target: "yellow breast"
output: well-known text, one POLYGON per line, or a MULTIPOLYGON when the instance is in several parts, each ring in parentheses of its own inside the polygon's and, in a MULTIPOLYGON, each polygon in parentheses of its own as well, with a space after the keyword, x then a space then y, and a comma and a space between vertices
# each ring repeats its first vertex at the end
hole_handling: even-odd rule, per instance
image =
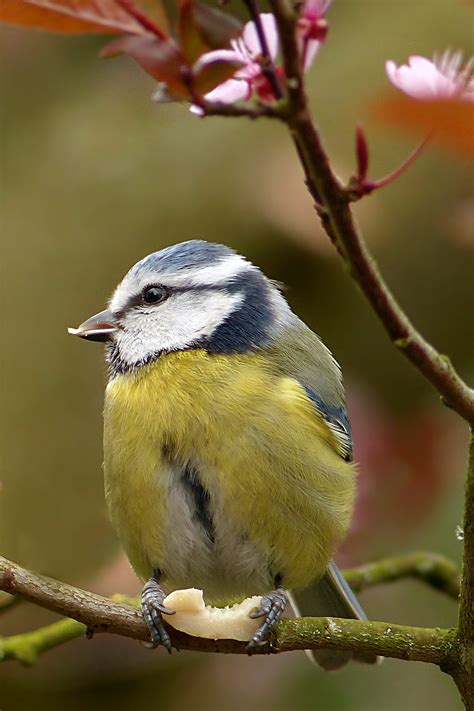
MULTIPOLYGON (((255 550, 255 567, 265 561, 271 574, 284 573, 286 587, 302 587, 322 572, 349 525, 354 496, 354 468, 337 455, 332 433, 315 412, 302 387, 295 380, 278 375, 262 355, 211 356, 203 351, 189 351, 166 355, 134 374, 116 376, 107 387, 104 416, 104 443, 106 495, 112 517, 134 568, 145 579, 154 567, 163 568, 171 580, 183 584, 184 571, 195 577, 192 565, 176 558, 193 554, 192 547, 179 530, 170 530, 169 495, 175 474, 169 459, 183 465, 190 461, 198 467, 200 481, 209 494, 217 537, 201 564, 209 566, 208 577, 225 576, 227 568, 235 568, 221 549, 229 546, 226 525, 242 543, 242 558, 252 557, 245 546, 250 540, 255 550)), ((240 554, 236 542, 232 557, 240 554)), ((197 585, 196 580, 188 580, 188 586, 197 585)))

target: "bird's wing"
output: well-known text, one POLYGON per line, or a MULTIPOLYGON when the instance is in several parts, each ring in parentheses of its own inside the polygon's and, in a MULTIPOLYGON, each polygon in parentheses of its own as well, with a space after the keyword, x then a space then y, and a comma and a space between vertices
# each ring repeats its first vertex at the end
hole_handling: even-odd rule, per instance
POLYGON ((319 396, 315 390, 304 383, 302 383, 308 396, 318 412, 326 423, 335 436, 338 443, 339 452, 346 461, 352 461, 353 457, 352 436, 351 429, 346 409, 344 405, 336 405, 326 402, 319 396))
POLYGON ((300 321, 298 327, 294 329, 279 342, 272 355, 283 375, 292 377, 302 385, 316 411, 328 426, 335 437, 339 453, 346 461, 352 461, 352 434, 345 403, 344 393, 340 368, 330 352, 313 332, 300 321))
MULTIPOLYGON (((348 462, 352 461, 352 435, 345 403, 341 372, 337 363, 315 334, 300 322, 299 327, 290 335, 277 359, 284 374, 292 377, 301 384, 319 416, 325 422, 332 433, 340 456, 348 462)), ((304 592, 290 593, 290 598, 296 615, 325 616, 367 619, 353 592, 332 560, 322 578, 315 580, 304 592)), ((326 669, 338 669, 353 658, 363 662, 374 663, 379 659, 374 655, 354 655, 345 652, 330 650, 314 650, 308 654, 318 665, 326 669)))

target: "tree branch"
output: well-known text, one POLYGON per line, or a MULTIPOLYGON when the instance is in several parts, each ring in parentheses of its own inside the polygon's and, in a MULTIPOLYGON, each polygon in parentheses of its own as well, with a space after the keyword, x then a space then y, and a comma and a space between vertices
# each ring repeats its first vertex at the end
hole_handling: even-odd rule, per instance
POLYGON ((260 103, 252 104, 239 103, 233 104, 227 104, 219 102, 210 102, 203 99, 196 98, 195 103, 202 111, 201 117, 213 116, 230 117, 246 117, 252 119, 257 119, 262 117, 283 120, 285 115, 283 108, 285 102, 280 102, 281 106, 279 104, 273 105, 260 103))
POLYGON ((462 575, 458 627, 458 643, 459 663, 458 668, 454 671, 453 676, 464 700, 468 711, 472 711, 474 707, 474 428, 471 432, 467 469, 465 491, 464 536, 463 571, 462 575))
POLYGON ((0 591, 0 615, 1 615, 8 611, 12 608, 16 606, 21 601, 20 599, 2 591, 0 591))
POLYGON ((460 586, 460 574, 455 564, 445 557, 437 554, 425 552, 416 552, 388 558, 343 571, 344 575, 354 592, 359 592, 369 587, 406 578, 414 578, 422 581, 439 591, 443 592, 455 600, 459 600, 460 586))
POLYGON ((312 120, 305 92, 295 32, 296 12, 286 0, 269 0, 279 29, 288 92, 289 108, 286 120, 295 143, 306 175, 306 183, 314 200, 324 228, 348 267, 352 276, 365 295, 384 326, 394 344, 437 389, 445 403, 470 423, 474 423, 474 392, 459 376, 446 356, 437 352, 418 332, 396 300, 384 280, 357 227, 351 211, 349 196, 333 172, 319 135, 312 120))
MULTIPOLYGON (((136 607, 139 601, 117 595, 112 600, 33 573, 0 556, 0 589, 58 613, 73 618, 60 621, 34 631, 0 639, 0 660, 17 660, 26 664, 32 664, 41 653, 85 633, 108 632, 149 642, 149 633, 141 614, 136 607)), ((352 651, 364 651, 387 657, 428 662, 442 666, 451 664, 453 631, 395 625, 389 623, 329 618, 284 619, 278 626, 272 641, 272 648, 261 648, 258 653, 276 653, 293 650, 331 648, 352 651)), ((177 648, 207 652, 245 653, 245 643, 232 640, 213 640, 191 637, 169 627, 173 643, 177 648)))
POLYGON ((464 542, 464 552, 459 621, 459 628, 460 636, 470 643, 474 643, 474 427, 471 431, 465 490, 465 505, 463 534, 464 542))
POLYGON ((28 666, 34 664, 42 653, 61 645, 73 639, 86 634, 87 629, 85 625, 78 622, 72 619, 65 619, 58 622, 40 628, 31 632, 0 638, 0 662, 14 660, 28 666))

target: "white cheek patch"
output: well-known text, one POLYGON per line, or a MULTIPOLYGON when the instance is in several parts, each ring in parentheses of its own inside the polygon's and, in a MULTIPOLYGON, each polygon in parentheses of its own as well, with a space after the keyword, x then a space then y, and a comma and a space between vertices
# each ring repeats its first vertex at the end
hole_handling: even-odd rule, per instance
POLYGON ((117 332, 115 339, 119 349, 121 360, 128 365, 138 364, 155 353, 182 350, 204 337, 209 337, 242 303, 244 296, 242 292, 232 293, 217 291, 208 291, 204 293, 196 292, 185 292, 174 294, 162 304, 155 307, 150 307, 146 312, 142 310, 132 311, 123 318, 121 322, 123 329, 117 332))

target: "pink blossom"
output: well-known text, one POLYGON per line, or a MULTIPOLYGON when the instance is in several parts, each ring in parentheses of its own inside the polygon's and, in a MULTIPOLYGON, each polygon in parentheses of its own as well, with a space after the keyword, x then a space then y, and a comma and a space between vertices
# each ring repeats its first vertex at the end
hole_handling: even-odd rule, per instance
MULTIPOLYGON (((218 61, 234 62, 241 65, 232 78, 228 79, 206 94, 204 98, 211 102, 219 102, 229 104, 239 101, 247 101, 256 93, 263 101, 270 101, 275 98, 268 82, 262 71, 261 56, 262 52, 254 21, 246 23, 240 38, 231 41, 232 50, 217 50, 206 53, 200 57, 195 68, 198 70, 207 64, 218 61)), ((262 25, 271 59, 275 60, 278 50, 278 35, 274 16, 268 12, 260 15, 262 25)), ((192 105, 191 112, 198 114, 204 113, 198 106, 192 105)))
MULTIPOLYGON (((207 101, 230 104, 240 101, 248 101, 254 96, 265 102, 272 102, 275 98, 274 93, 270 84, 262 69, 262 51, 255 24, 252 20, 245 25, 241 36, 237 39, 231 41, 231 49, 225 50, 217 50, 206 53, 199 58, 194 67, 195 72, 199 72, 204 66, 218 61, 232 62, 240 66, 231 78, 220 84, 204 96, 207 101)), ((276 59, 279 47, 279 40, 277 28, 274 16, 270 13, 259 14, 272 63, 276 59)), ((315 40, 308 34, 301 37, 300 50, 304 59, 304 69, 308 70, 323 39, 315 40)), ((308 20, 312 22, 318 17, 323 18, 317 13, 324 13, 333 0, 307 0, 307 4, 311 9, 307 11, 312 13, 308 20)), ((203 111, 199 106, 191 105, 191 112, 202 116, 203 111)), ((277 77, 282 78, 284 69, 280 66, 275 66, 277 77)))
POLYGON ((436 99, 448 99, 457 98, 469 101, 474 101, 474 82, 472 76, 471 66, 462 67, 462 54, 458 52, 454 53, 447 51, 440 57, 432 61, 424 57, 416 55, 409 57, 408 65, 397 66, 392 60, 387 61, 385 67, 387 75, 391 83, 406 94, 414 98, 423 100, 436 99))
POLYGON ((305 70, 311 65, 322 44, 326 38, 328 30, 328 24, 325 18, 326 13, 334 0, 306 0, 303 6, 298 22, 298 42, 305 70))

